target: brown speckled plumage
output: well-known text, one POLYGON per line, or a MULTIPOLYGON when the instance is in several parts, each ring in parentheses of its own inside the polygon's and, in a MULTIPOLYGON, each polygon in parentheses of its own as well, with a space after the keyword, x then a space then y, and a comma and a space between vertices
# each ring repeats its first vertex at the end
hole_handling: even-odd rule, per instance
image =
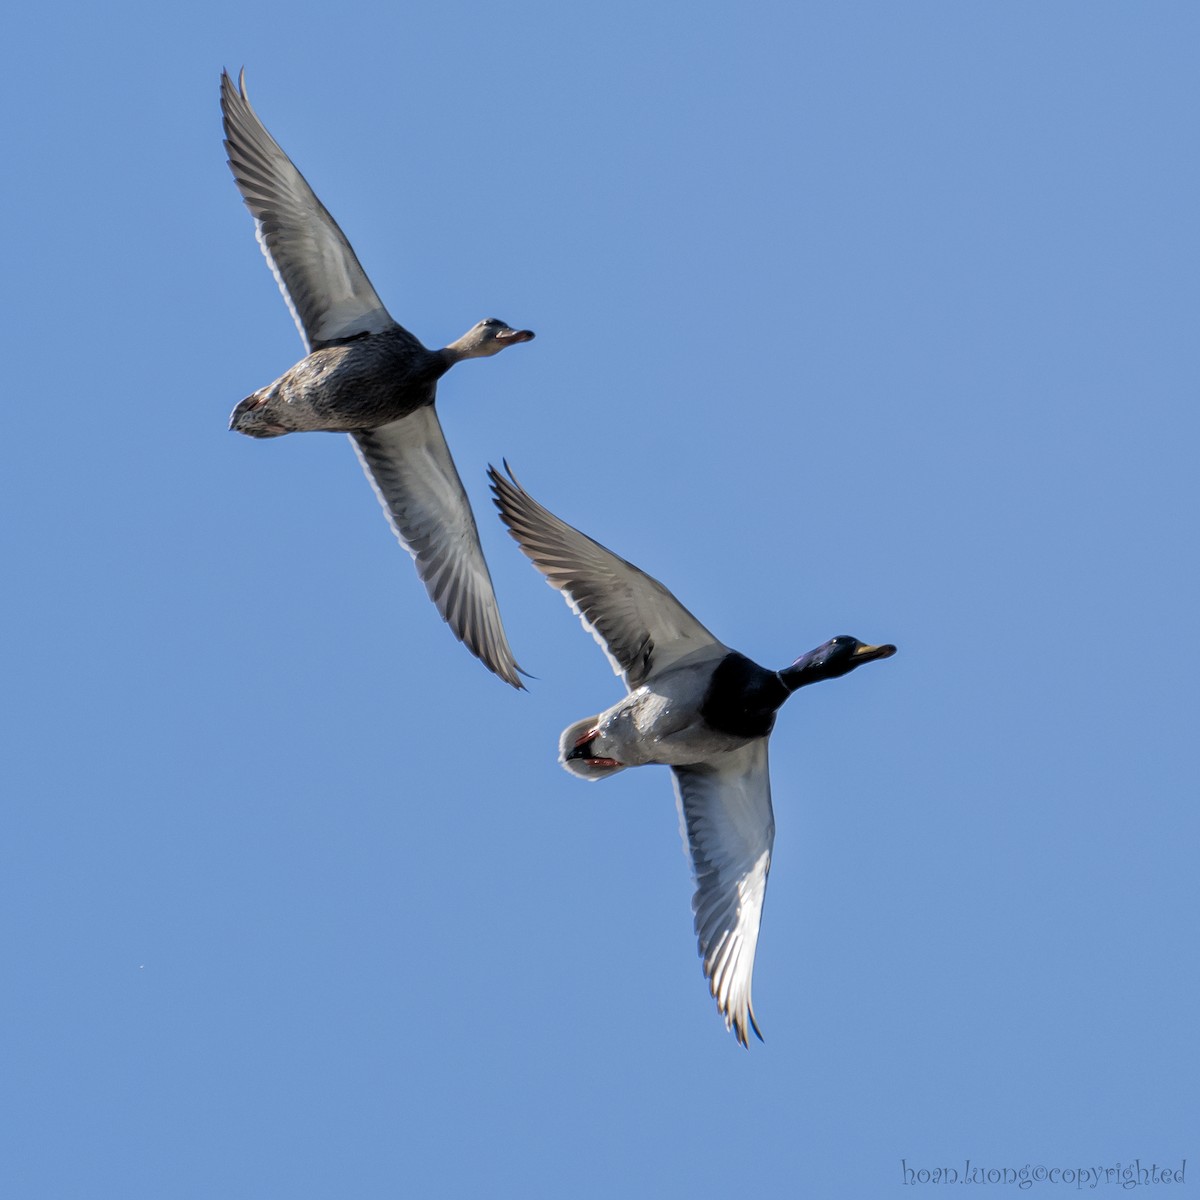
POLYGON ((437 381, 450 365, 440 353, 429 351, 404 329, 397 327, 327 345, 313 351, 272 383, 249 396, 233 410, 230 428, 253 437, 271 437, 290 432, 313 431, 350 432, 377 427, 407 416, 421 406, 434 403, 437 381))

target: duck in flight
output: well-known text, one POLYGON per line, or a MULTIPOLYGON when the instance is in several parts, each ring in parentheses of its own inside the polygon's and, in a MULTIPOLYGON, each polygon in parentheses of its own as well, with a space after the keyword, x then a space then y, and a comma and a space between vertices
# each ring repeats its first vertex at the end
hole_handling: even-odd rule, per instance
POLYGON ((504 631, 474 517, 435 412, 436 383, 457 361, 492 355, 535 336, 494 318, 481 321, 444 349, 430 350, 389 316, 345 236, 295 166, 264 127, 248 101, 243 72, 236 87, 227 72, 221 72, 221 101, 228 161, 241 194, 255 221, 257 238, 300 332, 307 355, 270 385, 255 392, 234 407, 230 429, 263 439, 301 431, 346 431, 398 539, 412 557, 431 599, 457 638, 494 673, 517 689, 524 685, 504 631))
POLYGON ((718 641, 662 584, 552 514, 528 495, 505 464, 508 477, 489 467, 494 500, 513 539, 594 636, 629 689, 626 697, 606 711, 571 724, 560 737, 560 763, 573 774, 592 781, 609 778, 627 767, 655 763, 671 767, 684 838, 697 882, 691 906, 705 974, 727 1028, 746 1047, 750 1027, 761 1040, 751 998, 752 971, 774 836, 767 745, 779 708, 800 687, 844 675, 864 664, 894 655, 893 645, 867 645, 850 636, 835 637, 778 672, 764 668, 718 641))

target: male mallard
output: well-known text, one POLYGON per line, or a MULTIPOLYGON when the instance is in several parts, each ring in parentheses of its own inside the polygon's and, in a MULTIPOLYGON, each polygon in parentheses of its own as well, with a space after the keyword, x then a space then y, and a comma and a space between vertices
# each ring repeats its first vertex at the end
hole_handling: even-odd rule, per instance
POLYGON ((704 971, 719 1010, 741 1044, 746 1046, 748 1024, 761 1039, 751 1000, 752 969, 774 836, 767 745, 780 706, 799 688, 895 654, 893 645, 866 645, 851 637, 837 636, 780 671, 767 670, 719 642, 663 585, 552 514, 528 495, 509 471, 508 478, 489 468, 495 502, 512 537, 593 634, 625 681, 629 695, 606 711, 575 722, 560 735, 560 763, 573 774, 592 781, 609 777, 629 766, 657 763, 671 766, 682 828, 697 883, 692 904, 704 971))

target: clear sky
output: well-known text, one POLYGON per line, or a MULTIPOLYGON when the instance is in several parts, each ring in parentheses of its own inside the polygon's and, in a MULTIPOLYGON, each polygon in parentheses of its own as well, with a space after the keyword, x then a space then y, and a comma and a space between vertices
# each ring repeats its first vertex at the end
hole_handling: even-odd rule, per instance
POLYGON ((188 7, 32 5, 6 19, 4 560, 3 1116, 0 1193, 11 1198, 809 1196, 835 1200, 938 1193, 903 1181, 909 1168, 1171 1164, 1200 1179, 1197 1025, 1197 319, 1200 314, 1200 9, 1184 3, 514 4, 340 5, 218 0, 188 7), (485 467, 506 456, 535 498, 667 583, 718 637, 774 667, 838 633, 899 645, 896 658, 800 694, 782 713, 771 745, 777 836, 753 992, 766 1043, 739 1049, 708 997, 691 933, 690 881, 666 769, 648 768, 588 787, 555 764, 558 731, 622 694, 601 653, 506 536, 488 501, 485 467), (520 695, 488 675, 441 626, 342 436, 304 435, 257 443, 226 431, 229 409, 299 358, 300 344, 223 159, 217 77, 244 65, 256 109, 341 224, 392 314, 434 346, 490 315, 537 331, 537 341, 447 376, 438 409, 473 503, 516 657, 538 678, 520 695))

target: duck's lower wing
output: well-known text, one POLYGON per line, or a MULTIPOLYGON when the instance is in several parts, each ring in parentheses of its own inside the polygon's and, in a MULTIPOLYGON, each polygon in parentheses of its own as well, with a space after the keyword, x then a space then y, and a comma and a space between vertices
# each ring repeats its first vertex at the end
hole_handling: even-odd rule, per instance
POLYGON ((433 406, 428 405, 399 420, 373 430, 351 434, 351 440, 398 539, 411 556, 433 602, 454 633, 491 671, 519 690, 523 685, 500 618, 491 578, 481 548, 476 522, 433 406))
POLYGON ((711 992, 726 1023, 743 1046, 748 1045, 748 1027, 762 1040, 753 1010, 751 990, 753 966, 774 837, 774 824, 769 781, 767 743, 765 738, 720 757, 719 763, 672 769, 685 846, 691 858, 697 885, 692 904, 700 953, 711 992))

